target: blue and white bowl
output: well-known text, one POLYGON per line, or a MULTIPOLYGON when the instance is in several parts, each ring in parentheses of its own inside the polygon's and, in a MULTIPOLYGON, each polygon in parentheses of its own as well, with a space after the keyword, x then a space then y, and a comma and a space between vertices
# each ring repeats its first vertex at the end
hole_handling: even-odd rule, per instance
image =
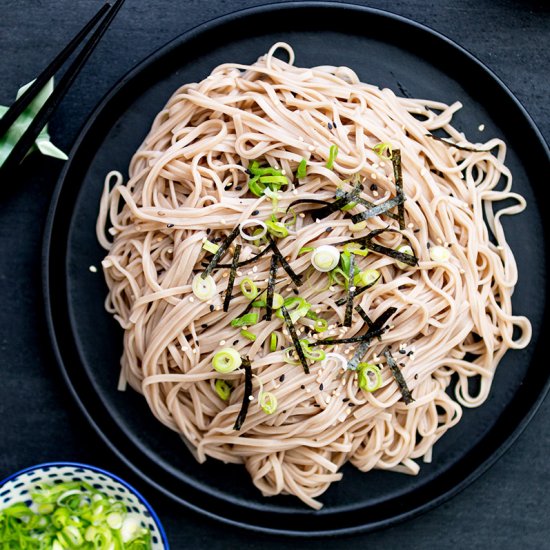
POLYGON ((26 502, 30 504, 30 494, 36 484, 43 483, 51 484, 75 481, 85 481, 101 492, 124 503, 130 513, 141 519, 141 526, 150 530, 153 550, 169 550, 169 545, 164 530, 158 517, 144 497, 134 488, 116 475, 96 467, 77 463, 65 462, 61 463, 47 463, 29 467, 14 474, 0 482, 0 510, 17 502, 26 502))

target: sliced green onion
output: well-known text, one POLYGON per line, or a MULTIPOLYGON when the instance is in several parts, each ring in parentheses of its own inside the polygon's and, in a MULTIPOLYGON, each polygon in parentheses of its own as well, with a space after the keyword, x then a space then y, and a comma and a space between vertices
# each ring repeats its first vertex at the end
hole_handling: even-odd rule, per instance
POLYGON ((311 263, 318 271, 325 272, 331 271, 338 265, 340 258, 340 252, 336 247, 329 245, 323 245, 316 248, 313 252, 311 258, 311 263))
POLYGON ((314 330, 319 333, 325 332, 328 328, 328 323, 327 319, 319 318, 314 321, 314 330))
POLYGON ((72 481, 54 485, 38 484, 31 489, 32 509, 23 503, 17 503, 0 510, 0 540, 2 548, 24 549, 22 548, 62 550, 69 548, 94 548, 98 549, 125 548, 136 550, 151 548, 151 534, 148 529, 140 528, 127 538, 123 526, 133 518, 127 517, 128 511, 125 505, 83 481, 72 481), (34 506, 42 513, 34 512, 34 506))
POLYGON ((277 209, 278 204, 280 197, 279 193, 276 191, 272 190, 268 187, 266 187, 264 191, 264 194, 269 197, 272 201, 272 209, 274 213, 277 209))
POLYGON ((263 411, 267 414, 273 414, 277 409, 278 402, 276 397, 273 393, 267 392, 263 392, 259 400, 259 404, 263 411))
POLYGON ((330 148, 329 153, 329 157, 326 164, 326 168, 331 169, 333 169, 334 162, 338 154, 339 150, 338 146, 333 144, 330 148))
MULTIPOLYGON (((411 246, 407 245, 402 245, 397 248, 398 252, 412 256, 414 256, 414 253, 411 246)), ((400 269, 405 269, 409 266, 403 262, 397 261, 396 264, 400 269)))
POLYGON ((312 349, 308 341, 301 339, 300 344, 302 349, 305 357, 313 361, 323 361, 326 356, 325 352, 320 348, 312 349))
MULTIPOLYGON (((279 309, 284 303, 284 297, 280 294, 275 292, 273 295, 273 300, 272 309, 279 309)), ((256 300, 253 304, 254 307, 266 307, 266 302, 265 291, 260 295, 260 300, 256 300)))
POLYGON ((203 240, 202 248, 205 250, 214 254, 219 250, 219 245, 216 244, 206 239, 203 240))
POLYGON ((202 301, 206 301, 212 298, 216 294, 217 288, 216 284, 212 276, 208 275, 204 279, 201 274, 196 274, 192 282, 192 290, 194 294, 198 299, 202 301))
POLYGON ((305 253, 310 252, 314 250, 314 247, 304 247, 299 250, 298 255, 301 255, 305 253))
POLYGON ((288 185, 288 180, 286 177, 281 175, 282 176, 261 176, 259 180, 260 182, 265 184, 269 184, 288 185))
POLYGON ((385 160, 392 160, 393 151, 391 143, 387 142, 383 142, 379 143, 373 147, 373 151, 381 158, 385 160))
POLYGON ((224 348, 215 354, 212 360, 212 365, 215 370, 220 373, 225 374, 232 372, 241 366, 242 360, 238 351, 233 348, 224 348))
POLYGON ((239 327, 255 325, 259 319, 259 313, 248 313, 232 320, 230 325, 233 327, 239 327))
POLYGON ((352 224, 350 227, 350 231, 354 232, 358 232, 362 231, 367 228, 367 224, 366 220, 363 220, 363 221, 356 223, 352 224))
POLYGON ((349 243, 344 246, 344 252, 352 253, 358 255, 365 257, 367 256, 369 252, 367 248, 362 248, 360 244, 356 243, 349 243))
POLYGON ((366 286, 371 285, 377 281, 381 276, 379 271, 375 269, 368 269, 358 273, 354 277, 353 283, 355 286, 362 287, 366 286))
POLYGON ((249 339, 247 340, 255 341, 257 337, 255 334, 245 329, 241 329, 240 333, 243 337, 249 339))
POLYGON ((357 206, 358 203, 354 201, 350 202, 339 209, 343 211, 348 211, 352 209, 357 206))
POLYGON ((278 238, 283 238, 289 235, 288 230, 284 224, 278 221, 266 221, 265 223, 267 227, 268 232, 272 235, 278 238))
POLYGON ((337 267, 329 273, 329 278, 330 282, 329 286, 335 284, 340 286, 347 287, 348 281, 348 276, 341 267, 337 267))
POLYGON ((441 246, 434 246, 430 248, 430 260, 441 263, 447 262, 451 258, 451 253, 449 249, 445 247, 441 246))
POLYGON ((368 392, 373 392, 379 389, 382 384, 382 378, 380 369, 376 365, 369 363, 361 363, 357 366, 358 380, 358 384, 361 389, 368 392))
MULTIPOLYGON (((296 321, 302 317, 306 316, 311 307, 311 304, 301 297, 296 296, 285 299, 283 304, 289 313, 290 318, 292 323, 296 323, 296 321)), ((282 312, 282 307, 276 312, 276 316, 281 319, 284 319, 284 316, 282 312)))
POLYGON ((270 337, 270 342, 269 346, 270 352, 275 352, 277 349, 278 337, 276 333, 272 333, 270 337))
POLYGON ((240 284, 240 288, 242 293, 246 298, 250 300, 254 300, 258 295, 259 291, 256 285, 250 278, 247 277, 242 280, 240 284))
POLYGON ((296 173, 296 177, 299 179, 305 178, 307 174, 307 162, 305 158, 303 158, 300 162, 297 169, 296 173))
POLYGON ((218 396, 224 401, 228 401, 230 397, 232 389, 231 383, 227 381, 218 378, 215 382, 215 390, 218 396))
POLYGON ((258 197, 262 196, 266 186, 262 184, 258 181, 259 177, 257 176, 251 179, 250 179, 248 183, 249 189, 251 193, 258 197))
POLYGON ((260 220, 251 219, 243 221, 239 225, 239 231, 242 238, 249 241, 253 241, 258 240, 265 236, 267 232, 267 227, 265 223, 260 220), (255 231, 254 235, 249 235, 243 230, 249 226, 254 226, 256 225, 260 226, 261 229, 259 233, 255 231))

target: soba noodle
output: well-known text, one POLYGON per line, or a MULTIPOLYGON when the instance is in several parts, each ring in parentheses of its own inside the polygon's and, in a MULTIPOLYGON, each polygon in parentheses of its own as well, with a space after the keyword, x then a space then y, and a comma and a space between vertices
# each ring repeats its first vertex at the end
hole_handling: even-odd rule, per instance
MULTIPOLYGON (((199 462, 211 457, 227 463, 244 464, 257 488, 266 496, 291 493, 313 508, 322 507, 316 498, 341 477, 340 467, 348 461, 365 473, 374 468, 417 474, 419 458, 430 463, 435 442, 460 420, 463 407, 479 407, 488 396, 497 365, 508 349, 524 348, 532 337, 529 320, 512 314, 511 297, 518 277, 514 257, 506 241, 500 218, 524 210, 525 199, 511 191, 512 177, 504 163, 507 146, 497 138, 474 146, 450 122, 461 105, 398 97, 390 90, 362 83, 350 67, 297 68, 291 46, 279 43, 252 65, 223 64, 200 83, 185 84, 173 94, 131 162, 128 182, 116 171, 106 177, 97 226, 98 239, 108 252, 103 267, 109 290, 106 306, 124 329, 121 381, 144 395, 153 414, 165 425, 180 434, 199 462), (383 385, 373 393, 358 387, 357 373, 345 366, 358 347, 351 343, 328 348, 325 360, 310 363, 310 375, 298 364, 289 364, 284 350, 292 345, 290 334, 278 316, 247 328, 257 336, 251 342, 229 323, 241 315, 250 301, 239 291, 239 283, 247 276, 262 290, 266 289, 270 266, 270 254, 238 270, 228 313, 221 309, 229 268, 212 270, 218 292, 210 301, 200 301, 192 292, 191 282, 212 256, 201 247, 206 239, 219 243, 244 220, 269 220, 274 208, 270 196, 249 193, 247 167, 254 160, 281 170, 290 184, 280 190, 276 215, 291 231, 276 244, 305 283, 296 289, 284 270, 279 268, 277 291, 286 297, 298 293, 318 316, 328 319, 329 331, 312 334, 312 320, 304 317, 295 323, 301 338, 351 337, 366 332, 364 320, 354 312, 351 328, 342 327, 345 307, 336 304, 348 291, 311 266, 311 254, 301 248, 335 244, 389 226, 398 228, 395 221, 383 215, 368 219, 365 228, 353 227, 349 215, 365 209, 360 205, 316 220, 313 205, 301 204, 284 213, 293 200, 311 198, 334 201, 337 188, 351 190, 354 177, 363 182, 361 197, 378 205, 396 194, 391 161, 372 150, 381 141, 401 150, 405 200, 405 230, 383 234, 380 242, 394 250, 408 238, 419 266, 398 265, 393 258, 373 252, 355 259, 361 269, 378 269, 381 281, 355 299, 373 320, 390 307, 398 308, 381 340, 373 340, 364 360, 381 367, 383 385), (245 423, 238 432, 233 428, 245 394, 242 369, 223 375, 212 368, 213 354, 228 346, 252 360, 253 396, 245 423), (389 345, 415 401, 407 404, 381 350, 389 345), (268 414, 257 404, 260 390, 273 393, 279 402, 275 413, 268 414), (216 379, 231 381, 233 389, 226 403, 215 390, 216 379), (451 253, 447 261, 431 260, 430 246, 442 246, 451 253), (307 161, 307 176, 298 182, 294 172, 303 158, 307 161), (439 130, 458 148, 426 135, 439 130), (332 145, 340 149, 331 169, 326 166, 332 145), (289 52, 289 64, 273 56, 278 47, 289 52), (514 205, 494 211, 495 202, 514 198, 514 205), (277 351, 269 351, 271 333, 277 334, 277 351), (468 380, 479 381, 474 393, 468 380)), ((242 261, 263 248, 239 237, 242 261)), ((232 247, 222 261, 231 264, 232 247)))

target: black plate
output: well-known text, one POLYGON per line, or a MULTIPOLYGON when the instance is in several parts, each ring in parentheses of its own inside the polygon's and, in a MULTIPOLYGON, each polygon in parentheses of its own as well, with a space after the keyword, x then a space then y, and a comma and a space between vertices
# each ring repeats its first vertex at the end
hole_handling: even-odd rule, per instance
POLYGON ((130 158, 148 131, 154 117, 179 84, 204 79, 216 65, 226 62, 251 63, 279 39, 294 45, 298 65, 346 65, 355 69, 362 80, 406 94, 452 102, 458 99, 465 105, 454 123, 474 140, 499 135, 509 144, 507 163, 514 175, 514 188, 528 199, 528 211, 503 221, 520 269, 520 280, 514 296, 515 311, 532 319, 535 342, 541 332, 546 301, 547 245, 548 219, 543 221, 536 203, 550 171, 548 149, 529 116, 501 82, 466 51, 430 29, 386 12, 343 4, 303 3, 272 5, 238 12, 198 27, 180 36, 132 70, 102 101, 80 135, 56 189, 45 236, 44 255, 44 288, 49 326, 56 354, 67 382, 84 413, 109 446, 144 479, 180 503, 218 519, 258 530, 308 536, 364 531, 388 525, 431 508, 465 487, 504 452, 530 419, 548 390, 549 368, 534 342, 525 350, 508 353, 499 367, 490 397, 480 409, 465 410, 463 420, 436 444, 431 465, 423 465, 417 477, 378 471, 365 474, 346 466, 343 482, 335 483, 321 498, 326 507, 315 513, 290 497, 262 498, 253 486, 244 468, 211 460, 198 466, 177 435, 155 421, 142 397, 131 390, 120 394, 116 389, 123 332, 103 309, 106 288, 101 273, 90 273, 89 265, 99 266, 104 253, 96 242, 94 228, 104 176, 111 168, 126 172, 130 158), (486 126, 483 135, 477 130, 481 122, 486 126))

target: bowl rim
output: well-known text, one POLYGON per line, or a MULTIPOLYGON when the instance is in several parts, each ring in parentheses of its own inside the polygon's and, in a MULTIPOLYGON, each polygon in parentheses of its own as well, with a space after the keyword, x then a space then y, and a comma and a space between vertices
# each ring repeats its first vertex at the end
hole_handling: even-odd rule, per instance
POLYGON ((117 475, 99 467, 83 463, 64 461, 62 462, 50 462, 42 463, 27 467, 16 472, 0 480, 0 492, 7 483, 26 473, 40 469, 56 467, 56 468, 69 467, 85 469, 107 476, 123 486, 136 496, 145 507, 150 514, 159 531, 165 550, 171 549, 163 526, 157 514, 144 496, 135 488, 117 475))

